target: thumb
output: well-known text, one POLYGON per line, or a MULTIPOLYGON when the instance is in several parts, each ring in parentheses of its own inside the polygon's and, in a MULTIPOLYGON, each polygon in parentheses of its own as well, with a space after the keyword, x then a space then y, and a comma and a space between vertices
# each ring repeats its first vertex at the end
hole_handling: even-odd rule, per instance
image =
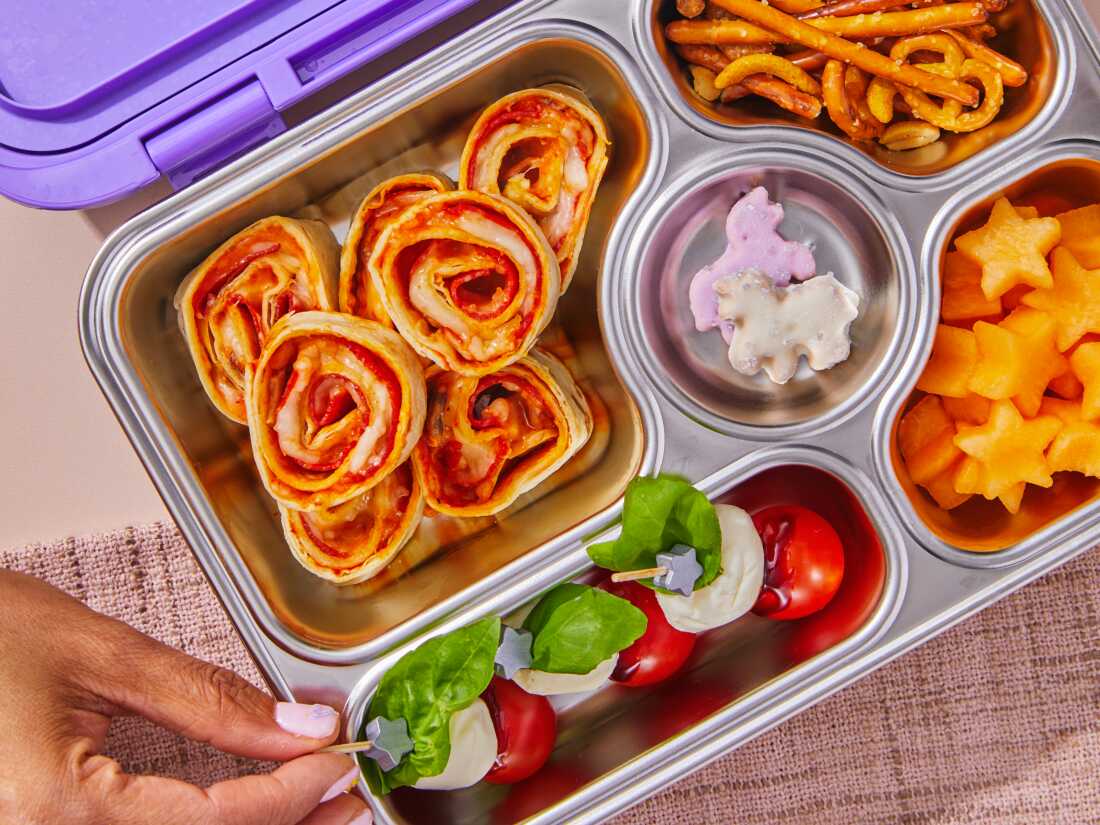
POLYGON ((106 653, 84 673, 83 686, 117 708, 137 714, 193 740, 207 743, 225 752, 256 759, 284 761, 315 750, 336 739, 340 715, 328 706, 278 702, 234 673, 168 647, 112 619, 100 616, 105 626, 96 629, 106 653))

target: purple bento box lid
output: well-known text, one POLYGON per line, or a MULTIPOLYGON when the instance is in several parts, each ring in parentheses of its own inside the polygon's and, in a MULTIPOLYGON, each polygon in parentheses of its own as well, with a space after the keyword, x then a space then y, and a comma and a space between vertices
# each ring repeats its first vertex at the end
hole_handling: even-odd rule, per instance
POLYGON ((27 205, 56 209, 79 209, 118 199, 166 175, 177 188, 286 129, 279 113, 350 71, 378 57, 473 5, 474 0, 157 0, 38 0, 9 4, 0 33, 0 193, 27 205))

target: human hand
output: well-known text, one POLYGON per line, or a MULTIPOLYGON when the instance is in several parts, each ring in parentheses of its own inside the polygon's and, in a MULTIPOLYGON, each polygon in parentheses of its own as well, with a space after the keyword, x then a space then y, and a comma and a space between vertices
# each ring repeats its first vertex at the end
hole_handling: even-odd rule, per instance
POLYGON ((370 825, 371 813, 360 799, 347 793, 359 775, 353 761, 345 755, 311 753, 336 738, 339 716, 330 707, 276 702, 232 673, 172 649, 30 577, 0 570, 0 813, 0 822, 18 825, 370 825), (273 774, 241 777, 203 789, 174 779, 126 775, 115 761, 100 753, 112 716, 138 714, 185 736, 239 756, 284 762, 273 774))

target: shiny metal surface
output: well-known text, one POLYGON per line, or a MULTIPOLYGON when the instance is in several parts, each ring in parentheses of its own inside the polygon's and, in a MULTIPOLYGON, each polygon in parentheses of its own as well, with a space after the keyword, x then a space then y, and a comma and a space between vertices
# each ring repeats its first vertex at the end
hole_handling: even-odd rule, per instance
POLYGON ((994 123, 970 134, 946 135, 934 145, 913 152, 892 152, 875 143, 863 144, 849 140, 824 117, 812 123, 766 104, 742 100, 733 105, 714 106, 694 96, 680 61, 661 36, 664 24, 677 17, 674 0, 659 0, 645 4, 644 13, 636 27, 646 35, 640 38, 641 55, 671 108, 690 125, 717 138, 733 139, 747 129, 779 126, 820 137, 872 161, 870 171, 895 186, 911 186, 920 191, 920 179, 933 175, 962 178, 967 170, 960 167, 992 145, 1007 153, 1052 126, 1064 104, 1064 82, 1072 78, 1070 66, 1074 53, 1068 24, 1058 2, 1049 0, 1028 0, 1015 6, 1020 12, 1003 45, 1037 80, 1020 89, 1006 89, 1005 104, 994 123))
MULTIPOLYGON (((923 519, 891 458, 893 426, 930 351, 939 299, 938 268, 944 242, 964 215, 991 194, 1064 159, 1100 159, 1095 139, 1100 98, 1100 47, 1077 1, 1037 0, 1058 63, 1041 84, 1050 91, 1029 123, 941 173, 902 175, 830 136, 773 124, 736 127, 719 124, 684 106, 652 38, 655 0, 616 4, 576 0, 522 0, 502 16, 487 21, 137 218, 112 235, 91 267, 81 298, 80 333, 89 364, 242 637, 278 694, 347 705, 349 733, 381 671, 411 645, 489 613, 510 611, 558 581, 585 574, 583 544, 615 520, 617 487, 636 468, 684 473, 716 498, 781 466, 813 466, 848 488, 873 525, 885 564, 880 598, 858 627, 817 655, 776 660, 731 653, 766 648, 769 637, 752 618, 724 629, 705 644, 710 655, 675 682, 680 699, 704 701, 707 668, 740 686, 709 713, 670 729, 663 741, 638 739, 639 720, 654 713, 657 693, 604 690, 562 709, 561 761, 589 771, 529 810, 534 822, 598 822, 773 726, 1082 552, 1100 538, 1097 503, 1082 506, 1002 552, 976 555, 944 541, 923 519), (588 508, 559 519, 554 514, 574 478, 526 511, 543 513, 537 523, 505 520, 486 535, 518 525, 545 532, 511 544, 496 566, 422 602, 395 601, 392 616, 355 631, 301 607, 309 574, 286 567, 281 538, 274 542, 241 434, 215 418, 181 368, 169 296, 184 271, 224 237, 261 215, 284 211, 319 214, 338 227, 356 190, 400 163, 445 164, 465 120, 496 95, 530 83, 567 81, 589 92, 612 126, 616 171, 602 190, 587 241, 584 278, 561 316, 612 415, 610 439, 623 439, 596 467, 588 508), (798 202, 828 201, 791 217, 817 234, 824 259, 864 293, 866 307, 856 336, 867 348, 835 379, 802 377, 789 396, 742 385, 729 394, 693 386, 687 348, 673 346, 648 300, 662 278, 680 278, 696 263, 660 261, 664 240, 692 234, 679 220, 712 184, 723 197, 744 176, 761 176, 798 202)), ((443 822, 510 821, 502 788, 439 796, 443 822)), ((382 822, 423 822, 412 800, 375 801, 382 822)))

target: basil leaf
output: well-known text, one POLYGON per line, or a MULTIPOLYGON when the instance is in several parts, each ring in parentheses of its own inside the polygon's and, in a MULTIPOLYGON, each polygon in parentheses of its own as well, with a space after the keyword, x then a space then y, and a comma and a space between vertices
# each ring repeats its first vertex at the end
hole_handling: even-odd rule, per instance
POLYGON ((368 720, 378 715, 390 719, 405 719, 415 748, 392 771, 383 772, 376 761, 359 754, 356 760, 371 790, 375 795, 383 795, 396 788, 413 784, 422 777, 438 775, 445 769, 450 755, 449 722, 454 713, 471 705, 487 689, 493 674, 493 661, 500 636, 500 618, 495 616, 486 618, 472 625, 429 640, 401 658, 382 678, 362 722, 360 738, 368 720))
MULTIPOLYGON (((657 567, 656 555, 680 543, 696 548, 696 559, 704 571, 695 584, 696 590, 712 583, 721 571, 721 531, 715 508, 705 495, 684 479, 674 476, 662 475, 657 477, 637 477, 629 484, 625 495, 621 535, 613 541, 600 543, 588 548, 588 555, 597 566, 616 571, 629 571, 657 567)), ((650 580, 642 580, 642 584, 658 590, 650 580)))
POLYGON ((628 647, 646 631, 647 619, 643 612, 622 598, 589 586, 567 583, 558 586, 546 593, 528 616, 523 626, 533 634, 532 647, 533 669, 554 673, 585 674, 616 653, 628 647))

